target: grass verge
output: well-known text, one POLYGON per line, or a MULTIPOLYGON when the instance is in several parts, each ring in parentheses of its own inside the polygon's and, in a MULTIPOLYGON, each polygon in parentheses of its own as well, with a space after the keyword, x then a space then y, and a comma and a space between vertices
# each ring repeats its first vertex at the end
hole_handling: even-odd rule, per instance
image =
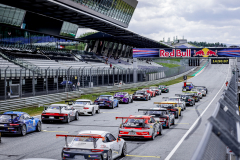
POLYGON ((164 67, 172 68, 181 66, 177 64, 165 63, 158 63, 157 61, 158 64, 163 66, 164 67))
MULTIPOLYGON (((29 108, 18 109, 14 111, 19 111, 28 113, 31 117, 32 116, 40 115, 44 109, 44 107, 27 107, 29 108)), ((183 77, 179 77, 179 78, 169 81, 160 83, 155 85, 151 85, 145 86, 140 87, 140 88, 144 88, 152 86, 165 85, 167 86, 175 84, 181 82, 183 82, 183 77)), ((101 92, 103 93, 90 94, 82 95, 81 97, 73 99, 71 100, 76 100, 80 98, 83 99, 89 99, 93 101, 97 98, 92 96, 95 95, 111 95, 114 93, 106 92, 101 92)), ((129 89, 114 91, 115 92, 128 92, 129 94, 133 94, 135 91, 132 90, 140 90, 137 88, 131 88, 133 89, 129 89)), ((55 104, 65 104, 65 101, 62 101, 54 103, 55 104)), ((193 76, 188 75, 188 79, 192 78, 193 76)))

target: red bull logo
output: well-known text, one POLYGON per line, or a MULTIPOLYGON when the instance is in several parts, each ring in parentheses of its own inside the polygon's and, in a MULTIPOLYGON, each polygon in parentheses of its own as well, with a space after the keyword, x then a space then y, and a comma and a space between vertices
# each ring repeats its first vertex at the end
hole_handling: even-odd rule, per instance
POLYGON ((203 49, 196 52, 196 50, 194 50, 194 55, 192 56, 200 56, 204 57, 215 56, 219 56, 217 54, 217 50, 215 50, 215 52, 211 50, 210 50, 207 48, 203 48, 203 49))
POLYGON ((167 52, 163 49, 160 49, 159 52, 159 56, 162 57, 191 57, 191 49, 186 49, 186 52, 182 52, 181 49, 172 49, 172 52, 167 52))

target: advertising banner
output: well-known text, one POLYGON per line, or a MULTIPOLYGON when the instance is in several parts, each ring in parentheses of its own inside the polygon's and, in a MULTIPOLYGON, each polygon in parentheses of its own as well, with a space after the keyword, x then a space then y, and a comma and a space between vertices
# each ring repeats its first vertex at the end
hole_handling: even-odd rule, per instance
POLYGON ((134 48, 133 51, 133 58, 137 58, 144 57, 142 58, 159 57, 202 57, 240 57, 240 48, 190 48, 159 48, 155 49, 147 48, 134 48))

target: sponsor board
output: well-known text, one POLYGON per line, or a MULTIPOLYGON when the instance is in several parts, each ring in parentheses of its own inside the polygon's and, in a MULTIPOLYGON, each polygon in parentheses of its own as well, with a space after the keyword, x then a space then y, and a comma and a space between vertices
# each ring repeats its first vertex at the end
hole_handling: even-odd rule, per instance
POLYGON ((240 57, 240 48, 134 48, 133 51, 133 58, 150 57, 154 58, 155 57, 169 58, 176 57, 180 57, 178 58, 184 57, 188 58, 189 57, 205 57, 203 58, 212 57, 240 57))

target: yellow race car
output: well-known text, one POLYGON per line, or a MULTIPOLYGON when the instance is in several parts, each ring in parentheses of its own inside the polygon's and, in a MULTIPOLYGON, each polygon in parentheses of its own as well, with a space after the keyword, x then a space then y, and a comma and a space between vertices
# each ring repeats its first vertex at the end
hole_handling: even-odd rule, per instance
POLYGON ((182 116, 181 108, 178 104, 178 103, 170 101, 165 101, 161 102, 154 102, 154 104, 157 104, 157 107, 164 108, 165 108, 174 114, 174 115, 176 119, 180 116, 182 116))

